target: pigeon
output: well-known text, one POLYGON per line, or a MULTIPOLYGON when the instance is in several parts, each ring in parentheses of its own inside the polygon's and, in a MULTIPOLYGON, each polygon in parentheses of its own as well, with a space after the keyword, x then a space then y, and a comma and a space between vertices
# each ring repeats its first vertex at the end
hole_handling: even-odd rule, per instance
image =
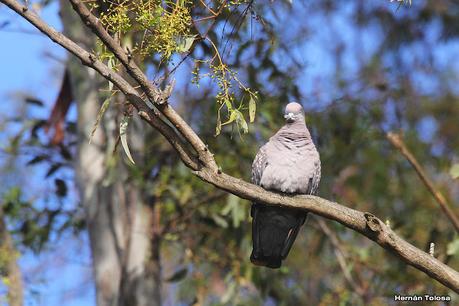
MULTIPOLYGON (((284 117, 287 123, 260 148, 252 164, 252 183, 258 185, 267 190, 280 192, 291 195, 302 194, 317 194, 321 173, 320 157, 305 123, 305 116, 303 107, 298 102, 292 102, 286 105, 284 117)), ((253 202, 251 207, 253 248, 250 259, 253 264, 273 268, 279 268, 289 252, 301 227, 305 222, 308 213, 298 209, 266 205, 253 202)))

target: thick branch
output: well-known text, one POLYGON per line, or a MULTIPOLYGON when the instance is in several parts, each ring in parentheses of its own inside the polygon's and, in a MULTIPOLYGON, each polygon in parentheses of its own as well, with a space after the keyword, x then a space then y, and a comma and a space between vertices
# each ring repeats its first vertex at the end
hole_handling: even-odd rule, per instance
POLYGON ((451 209, 442 193, 439 190, 435 189, 434 185, 430 179, 427 175, 423 168, 419 163, 414 156, 406 146, 402 138, 399 134, 393 133, 391 132, 386 135, 388 139, 394 147, 398 149, 401 153, 410 163, 413 167, 423 183, 432 195, 452 224, 458 233, 459 231, 459 219, 451 209))
POLYGON ((267 191, 262 188, 225 174, 210 172, 205 170, 197 171, 194 173, 203 180, 242 198, 259 203, 264 203, 270 205, 278 205, 307 210, 323 217, 337 221, 345 226, 354 230, 374 241, 384 248, 391 252, 408 264, 427 274, 446 286, 459 293, 459 273, 441 262, 427 253, 417 248, 401 238, 380 220, 370 213, 358 211, 316 196, 291 196, 267 191))
POLYGON ((151 83, 143 72, 129 55, 122 47, 106 30, 98 18, 89 11, 85 4, 78 0, 69 0, 75 10, 79 15, 83 22, 94 32, 124 66, 131 77, 138 82, 144 92, 150 101, 154 102, 156 106, 160 111, 184 137, 198 153, 198 155, 205 166, 212 168, 216 170, 217 166, 212 154, 204 143, 188 124, 184 121, 182 117, 176 113, 174 109, 165 101, 168 97, 164 97, 160 90, 151 83))
POLYGON ((46 35, 82 60, 83 64, 93 68, 108 80, 112 82, 126 95, 128 99, 138 110, 142 118, 162 133, 178 152, 182 160, 186 165, 195 170, 194 174, 203 180, 221 189, 248 200, 271 205, 278 205, 307 210, 323 217, 334 220, 362 234, 398 256, 405 262, 430 276, 446 286, 459 293, 459 273, 428 254, 410 244, 401 238, 381 221, 370 213, 364 213, 315 196, 290 196, 267 191, 262 188, 233 177, 205 165, 201 168, 186 148, 178 135, 151 110, 133 87, 120 76, 112 71, 105 65, 95 59, 94 55, 90 54, 60 33, 48 26, 34 14, 28 11, 28 8, 12 0, 0 0, 30 22, 46 35))

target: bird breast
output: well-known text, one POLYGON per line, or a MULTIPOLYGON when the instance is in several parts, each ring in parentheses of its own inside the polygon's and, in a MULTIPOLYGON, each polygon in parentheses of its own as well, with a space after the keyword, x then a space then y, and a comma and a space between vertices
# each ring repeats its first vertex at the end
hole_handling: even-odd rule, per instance
MULTIPOLYGON (((307 194, 309 185, 317 169, 320 165, 319 155, 312 142, 310 146, 288 150, 277 148, 279 150, 278 154, 271 154, 261 178, 260 185, 264 188, 270 190, 275 190, 287 193, 307 194)), ((271 149, 276 150, 276 148, 271 149)))

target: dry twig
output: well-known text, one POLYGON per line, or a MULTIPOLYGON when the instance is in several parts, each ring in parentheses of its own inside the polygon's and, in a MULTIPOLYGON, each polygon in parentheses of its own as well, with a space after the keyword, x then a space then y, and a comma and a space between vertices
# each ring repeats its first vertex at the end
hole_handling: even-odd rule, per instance
POLYGON ((399 150, 404 157, 408 160, 428 190, 433 196, 436 201, 439 205, 456 230, 459 234, 459 220, 452 210, 448 205, 446 199, 440 191, 435 188, 433 183, 427 175, 425 171, 414 156, 406 146, 401 135, 393 132, 389 132, 386 136, 392 145, 399 150))

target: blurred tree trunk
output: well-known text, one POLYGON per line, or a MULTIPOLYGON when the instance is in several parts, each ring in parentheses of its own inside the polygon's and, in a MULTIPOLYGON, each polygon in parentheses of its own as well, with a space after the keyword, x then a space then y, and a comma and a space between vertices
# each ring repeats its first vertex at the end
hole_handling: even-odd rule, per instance
POLYGON ((7 281, 8 292, 7 297, 8 305, 13 306, 23 306, 23 294, 22 275, 16 260, 18 254, 15 248, 9 232, 5 225, 3 212, 0 206, 0 256, 6 260, 6 262, 2 262, 0 263, 2 267, 3 271, 2 275, 7 281))
MULTIPOLYGON (((128 170, 119 159, 117 153, 112 154, 118 134, 119 111, 117 107, 109 107, 89 145, 89 136, 106 93, 99 90, 109 86, 95 72, 83 66, 73 58, 69 58, 68 69, 70 74, 74 99, 77 104, 78 119, 77 123, 78 143, 75 171, 79 189, 81 203, 85 208, 87 224, 92 254, 94 275, 96 288, 97 306, 114 305, 161 305, 161 276, 159 256, 159 245, 153 237, 153 207, 145 202, 137 185, 128 179, 128 170)), ((61 15, 64 31, 69 37, 88 50, 96 50, 94 35, 85 29, 80 19, 72 10, 67 1, 61 1, 61 15)), ((131 135, 139 135, 139 139, 129 139, 136 151, 143 146, 142 131, 137 131, 131 135)), ((136 124, 130 123, 130 129, 136 124)), ((111 101, 113 106, 116 101, 111 101)))

